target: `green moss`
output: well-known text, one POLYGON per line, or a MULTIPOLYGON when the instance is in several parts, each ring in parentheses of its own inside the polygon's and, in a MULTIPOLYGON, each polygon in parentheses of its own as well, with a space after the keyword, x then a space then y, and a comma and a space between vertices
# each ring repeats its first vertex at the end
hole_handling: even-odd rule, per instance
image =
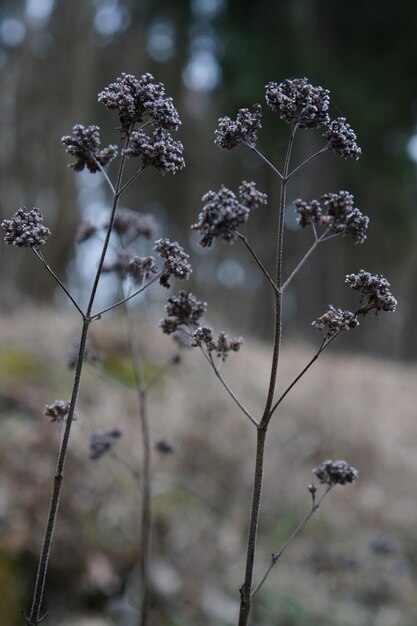
MULTIPOLYGON (((103 362, 103 366, 107 374, 117 380, 123 383, 134 386, 135 382, 134 371, 129 356, 118 354, 108 354, 103 362)), ((153 379, 158 374, 158 368, 151 363, 145 361, 141 363, 143 378, 144 376, 145 383, 153 379)))

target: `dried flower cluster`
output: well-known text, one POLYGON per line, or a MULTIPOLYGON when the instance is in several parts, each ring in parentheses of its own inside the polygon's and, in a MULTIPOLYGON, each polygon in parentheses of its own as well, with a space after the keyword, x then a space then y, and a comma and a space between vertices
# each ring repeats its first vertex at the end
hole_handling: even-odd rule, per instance
POLYGON ((61 143, 67 147, 65 151, 75 157, 76 161, 69 166, 79 173, 86 167, 91 173, 95 173, 100 170, 100 166, 105 167, 116 156, 118 151, 116 145, 110 145, 105 148, 100 150, 99 126, 91 125, 86 127, 80 124, 73 126, 73 135, 62 136, 61 143))
POLYGON ((50 422, 56 422, 61 423, 67 415, 70 407, 70 403, 62 400, 56 400, 53 404, 45 406, 44 411, 44 415, 51 418, 50 422))
POLYGON ((359 325, 359 322, 355 314, 348 310, 338 309, 330 305, 329 310, 312 323, 313 326, 319 330, 325 330, 326 332, 325 338, 329 338, 336 335, 343 330, 349 330, 359 325))
POLYGON ((167 456, 174 453, 175 451, 175 445, 169 440, 165 438, 159 438, 155 443, 155 450, 162 456, 167 456))
POLYGON ((239 351, 244 339, 237 337, 230 338, 225 332, 221 332, 216 341, 213 336, 213 330, 209 327, 203 326, 198 328, 193 334, 193 346, 201 347, 207 350, 210 353, 215 351, 218 357, 225 361, 228 355, 231 351, 235 352, 239 351))
POLYGON ((397 301, 390 291, 390 283, 381 275, 373 275, 366 271, 361 269, 357 274, 353 273, 346 276, 346 283, 352 288, 360 292, 361 298, 361 306, 360 311, 363 315, 372 310, 379 311, 394 312, 397 305, 397 301), (364 299, 367 301, 364 305, 362 303, 364 299))
POLYGON ((168 298, 165 310, 167 317, 161 320, 159 324, 165 334, 169 335, 176 332, 179 328, 184 328, 189 331, 195 329, 198 325, 201 318, 204 314, 207 308, 207 303, 203 301, 199 301, 191 292, 180 291, 179 295, 168 298))
POLYGON ((171 242, 171 240, 164 238, 156 241, 153 249, 160 255, 163 261, 163 273, 160 279, 160 284, 166 288, 170 288, 169 279, 172 275, 180 280, 184 280, 188 279, 192 271, 189 261, 189 256, 177 242, 171 242))
MULTIPOLYGON (((87 341, 85 350, 84 361, 93 364, 98 362, 102 359, 102 354, 95 348, 89 337, 87 341)), ((79 350, 80 343, 78 339, 74 339, 71 343, 69 347, 67 358, 67 363, 68 367, 72 369, 76 366, 79 350)))
POLYGON ((367 229, 369 224, 369 218, 358 209, 354 207, 354 200, 353 195, 346 191, 341 190, 337 193, 332 193, 324 194, 320 199, 320 201, 314 200, 309 203, 300 199, 298 199, 294 202, 298 216, 298 222, 303 229, 306 225, 316 224, 320 226, 330 233, 335 234, 340 234, 344 236, 350 235, 355 244, 360 244, 364 242, 366 238, 367 229))
POLYGON ((84 221, 80 223, 77 231, 75 239, 76 243, 81 244, 95 236, 98 230, 97 226, 88 221, 84 221))
POLYGON ((89 447, 90 454, 89 455, 90 459, 97 460, 110 451, 113 447, 116 441, 122 436, 122 432, 120 428, 115 428, 109 431, 97 432, 93 432, 90 438, 89 447))
MULTIPOLYGON (((119 235, 124 235, 128 234, 133 241, 133 238, 142 237, 146 239, 153 239, 156 235, 158 231, 158 226, 152 214, 145 214, 128 209, 119 209, 114 217, 113 230, 119 235)), ((109 224, 107 222, 104 227, 107 229, 109 224)))
POLYGON ((350 466, 343 460, 326 460, 318 467, 313 470, 313 472, 320 481, 320 482, 329 486, 352 484, 358 479, 359 473, 355 468, 350 466))
POLYGON ((20 247, 37 247, 44 244, 51 233, 50 229, 43 225, 43 217, 39 209, 35 208, 28 211, 23 207, 18 209, 11 219, 5 219, 2 223, 2 227, 6 234, 4 238, 5 242, 10 245, 14 245, 20 247))
POLYGON ((305 77, 297 79, 288 79, 279 84, 274 82, 269 82, 266 86, 266 101, 268 105, 274 112, 278 113, 285 122, 298 125, 299 128, 317 128, 329 123, 329 116, 328 111, 330 102, 329 91, 319 86, 312 86, 305 77))
POLYGON ((328 148, 333 151, 339 154, 344 158, 351 158, 358 160, 361 155, 361 148, 356 144, 357 136, 344 117, 339 117, 329 123, 327 131, 322 135, 328 142, 328 148))
POLYGON ((132 131, 130 138, 128 147, 122 153, 128 157, 140 157, 142 160, 143 167, 153 166, 163 174, 173 174, 185 167, 185 162, 183 156, 183 143, 174 140, 169 132, 162 128, 157 128, 150 137, 142 131, 132 131))
POLYGON ((122 279, 129 277, 137 284, 141 284, 153 274, 157 273, 158 269, 154 262, 154 258, 149 256, 145 257, 139 257, 134 255, 128 250, 120 250, 117 255, 116 259, 112 262, 103 266, 103 272, 114 272, 122 279))
POLYGON ((172 98, 165 98, 165 86, 161 83, 155 83, 152 74, 147 73, 138 78, 129 74, 123 73, 116 80, 99 93, 98 100, 109 109, 118 111, 121 124, 124 130, 128 130, 136 124, 141 124, 147 116, 157 127, 176 130, 181 123, 178 113, 173 104, 172 98))
MULTIPOLYGON (((285 121, 299 128, 318 128, 324 126, 328 127, 323 136, 327 141, 327 148, 346 158, 352 158, 356 160, 361 156, 361 150, 356 141, 356 135, 343 116, 331 121, 328 113, 330 104, 330 92, 322 87, 311 85, 306 78, 286 79, 283 83, 269 82, 265 87, 265 96, 267 105, 285 121)), ((253 148, 257 145, 257 132, 261 127, 262 111, 261 105, 257 104, 252 106, 252 111, 246 108, 240 109, 235 120, 227 116, 219 119, 218 127, 215 131, 215 144, 224 149, 232 149, 241 142, 253 148)))
POLYGON ((190 228, 201 231, 202 238, 199 243, 203 247, 207 247, 211 245, 214 238, 218 237, 225 241, 232 243, 237 237, 237 229, 247 221, 251 209, 267 202, 267 196, 257 190, 254 182, 243 181, 239 189, 240 202, 233 191, 222 185, 218 192, 209 191, 202 197, 202 201, 205 203, 199 217, 199 222, 190 228))
POLYGON ((220 118, 218 124, 218 128, 215 132, 215 144, 220 148, 229 150, 236 146, 240 143, 244 143, 251 147, 255 146, 257 142, 257 131, 261 128, 262 114, 262 107, 258 104, 254 104, 251 111, 247 108, 243 108, 239 110, 235 121, 227 116, 220 118))

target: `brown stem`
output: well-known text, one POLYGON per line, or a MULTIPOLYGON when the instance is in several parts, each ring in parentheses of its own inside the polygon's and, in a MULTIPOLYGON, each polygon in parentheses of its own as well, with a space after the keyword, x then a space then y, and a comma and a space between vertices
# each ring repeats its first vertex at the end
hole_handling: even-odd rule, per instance
POLYGON ((275 319, 273 352, 269 385, 266 402, 262 418, 258 426, 257 435, 257 444, 253 487, 246 560, 245 579, 240 591, 241 596, 238 626, 247 626, 249 618, 251 605, 251 593, 255 553, 262 489, 265 443, 266 433, 271 416, 270 412, 275 390, 282 334, 282 264, 283 252, 284 218, 286 200, 287 180, 292 147, 297 126, 292 126, 286 154, 283 174, 281 178, 281 188, 278 212, 277 244, 276 249, 276 275, 275 284, 277 288, 275 292, 275 319))
POLYGON ((34 591, 30 614, 27 622, 27 626, 37 626, 40 622, 40 614, 43 597, 47 571, 54 529, 58 511, 66 457, 70 434, 73 421, 80 383, 85 354, 90 320, 84 319, 74 379, 69 411, 67 416, 65 429, 60 448, 50 504, 49 512, 40 557, 34 591))
MULTIPOLYGON (((122 157, 117 178, 111 216, 97 270, 91 292, 86 314, 81 313, 83 317, 83 323, 71 397, 69 410, 59 452, 57 466, 54 478, 49 510, 39 561, 30 613, 26 620, 26 626, 37 626, 42 620, 40 613, 42 605, 54 530, 57 517, 64 474, 64 469, 70 436, 80 384, 81 377, 85 356, 89 327, 92 321, 90 317, 103 267, 105 257, 109 243, 120 194, 119 192, 124 168, 125 157, 122 157)), ((126 141, 128 144, 129 136, 126 141)))

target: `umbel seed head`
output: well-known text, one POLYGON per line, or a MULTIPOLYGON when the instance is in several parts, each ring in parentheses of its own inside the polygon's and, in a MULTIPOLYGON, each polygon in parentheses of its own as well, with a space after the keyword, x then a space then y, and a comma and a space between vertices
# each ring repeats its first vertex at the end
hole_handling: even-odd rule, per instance
POLYGON ((51 232, 47 227, 43 225, 43 217, 39 209, 35 208, 28 211, 23 207, 18 209, 11 219, 7 219, 2 222, 2 227, 6 234, 4 238, 5 242, 10 245, 14 245, 20 247, 38 247, 46 243, 47 238, 50 236, 51 232))

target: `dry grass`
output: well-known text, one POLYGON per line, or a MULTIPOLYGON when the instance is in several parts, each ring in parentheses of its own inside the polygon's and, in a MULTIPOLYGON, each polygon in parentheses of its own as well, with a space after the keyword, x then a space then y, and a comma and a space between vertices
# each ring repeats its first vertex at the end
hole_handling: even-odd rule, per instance
MULTIPOLYGON (((414 625, 417 617, 417 504, 416 368, 370 359, 335 354, 330 349, 285 400, 270 429, 256 577, 263 573, 271 555, 310 507, 306 486, 312 479, 311 469, 326 458, 344 458, 360 470, 361 478, 355 487, 336 488, 275 569, 257 600, 253 623, 259 626, 398 626, 414 625), (385 557, 370 550, 370 541, 382 536, 395 546, 385 557)), ((252 475, 254 429, 245 416, 240 414, 197 352, 188 352, 180 366, 163 376, 151 395, 151 426, 154 441, 163 435, 176 443, 176 455, 163 459, 153 454, 154 524, 153 548, 154 626, 220 626, 234 623, 242 574, 252 475)), ((129 471, 118 460, 107 457, 92 463, 88 458, 88 440, 91 430, 121 425, 125 434, 115 450, 120 458, 137 467, 141 449, 135 393, 106 380, 89 366, 84 379, 67 467, 66 484, 52 558, 48 594, 56 623, 74 626, 130 625, 128 597, 135 596, 139 491, 129 471)), ((20 312, 3 321, 0 331, 0 359, 2 419, 0 423, 0 523, 2 527, 0 550, 0 582, 7 593, 0 602, 0 613, 10 626, 20 624, 20 605, 31 584, 49 497, 50 481, 56 457, 58 429, 41 414, 44 404, 69 396, 72 374, 64 365, 67 345, 78 330, 74 318, 45 311, 20 312)), ((243 402, 255 413, 259 414, 268 379, 269 349, 249 340, 239 355, 231 355, 223 373, 243 402)), ((99 323, 94 330, 96 343, 107 354, 108 363, 119 376, 126 376, 124 327, 113 318, 99 323)), ((171 342, 151 327, 146 330, 146 367, 150 374, 174 352, 171 342)), ((285 346, 280 381, 282 389, 301 370, 313 352, 307 346, 285 346)))

